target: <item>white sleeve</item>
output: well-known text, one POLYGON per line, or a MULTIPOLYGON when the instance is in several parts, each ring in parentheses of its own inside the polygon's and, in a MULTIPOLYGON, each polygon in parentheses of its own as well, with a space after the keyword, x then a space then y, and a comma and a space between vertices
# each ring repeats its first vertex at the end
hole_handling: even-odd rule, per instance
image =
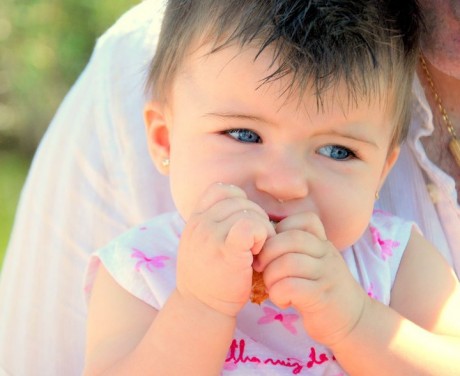
POLYGON ((82 287, 85 268, 90 253, 133 225, 144 221, 155 214, 173 209, 167 180, 156 172, 147 154, 142 116, 145 73, 154 52, 163 10, 162 1, 147 0, 132 9, 99 39, 90 62, 61 105, 38 149, 22 193, 15 223, 0 281, 0 369, 12 375, 80 375, 83 366, 86 308, 82 287))

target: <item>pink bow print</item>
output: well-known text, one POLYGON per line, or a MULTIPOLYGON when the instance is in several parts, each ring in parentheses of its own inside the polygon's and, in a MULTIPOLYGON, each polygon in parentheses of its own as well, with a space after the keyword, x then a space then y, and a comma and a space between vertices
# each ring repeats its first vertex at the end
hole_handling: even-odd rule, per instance
POLYGON ((376 244, 380 245, 381 249, 381 256, 383 260, 385 260, 393 255, 392 250, 400 244, 399 242, 391 240, 392 239, 383 240, 379 231, 374 227, 370 227, 370 229, 372 236, 372 240, 374 244, 376 244))
POLYGON ((145 255, 145 253, 138 249, 132 248, 133 251, 131 255, 132 258, 138 258, 139 260, 134 267, 138 272, 143 264, 150 272, 153 272, 154 268, 158 268, 157 269, 165 267, 165 262, 171 258, 167 256, 157 256, 150 258, 145 255))
POLYGON ((276 310, 269 307, 263 307, 264 313, 265 311, 265 315, 258 320, 258 324, 267 324, 272 323, 278 320, 284 327, 286 329, 293 334, 297 334, 297 330, 293 324, 299 318, 297 314, 284 314, 276 310))

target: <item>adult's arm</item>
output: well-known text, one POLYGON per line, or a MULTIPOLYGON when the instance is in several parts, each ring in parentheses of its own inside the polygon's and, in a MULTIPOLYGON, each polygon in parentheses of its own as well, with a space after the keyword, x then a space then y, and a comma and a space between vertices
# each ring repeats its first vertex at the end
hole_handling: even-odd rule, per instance
POLYGON ((0 280, 0 370, 12 375, 80 375, 83 367, 84 357, 86 308, 82 287, 87 258, 90 253, 129 227, 151 216, 172 208, 167 181, 157 174, 149 159, 146 147, 142 115, 145 74, 154 52, 162 15, 162 0, 146 0, 128 12, 98 40, 90 61, 60 107, 38 149, 22 192, 15 222, 0 280))
POLYGON ((413 106, 411 123, 407 140, 403 143, 399 158, 389 175, 380 193, 380 198, 376 203, 378 207, 406 219, 416 222, 427 239, 434 244, 447 261, 454 269, 460 279, 460 207, 458 202, 454 179, 430 161, 425 151, 421 140, 433 132, 433 117, 423 89, 417 76, 412 87, 415 100, 413 106))

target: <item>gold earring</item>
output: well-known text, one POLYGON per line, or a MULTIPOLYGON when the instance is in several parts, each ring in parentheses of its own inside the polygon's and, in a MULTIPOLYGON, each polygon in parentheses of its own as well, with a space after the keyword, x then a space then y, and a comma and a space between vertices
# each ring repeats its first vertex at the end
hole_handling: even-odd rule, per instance
POLYGON ((375 194, 375 199, 376 201, 379 200, 379 194, 378 190, 375 194))
POLYGON ((169 167, 170 163, 170 159, 168 158, 163 158, 161 162, 162 166, 166 168, 167 167, 169 167))

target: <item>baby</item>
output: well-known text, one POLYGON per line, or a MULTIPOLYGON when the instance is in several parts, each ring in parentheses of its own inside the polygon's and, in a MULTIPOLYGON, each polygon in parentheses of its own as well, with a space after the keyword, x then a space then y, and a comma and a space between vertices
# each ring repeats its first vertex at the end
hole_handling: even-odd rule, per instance
POLYGON ((415 2, 367 0, 291 0, 177 0, 168 2, 158 49, 152 65, 148 88, 152 96, 145 110, 147 139, 152 159, 161 173, 168 174, 177 212, 165 214, 127 232, 92 257, 87 278, 89 305, 86 374, 171 375, 252 375, 256 374, 363 375, 454 374, 458 372, 460 291, 456 278, 434 248, 424 240, 411 223, 372 209, 378 192, 398 156, 399 146, 407 132, 411 85, 418 45, 418 13, 415 2), (269 298, 259 305, 250 303, 253 270, 262 274, 269 298))

